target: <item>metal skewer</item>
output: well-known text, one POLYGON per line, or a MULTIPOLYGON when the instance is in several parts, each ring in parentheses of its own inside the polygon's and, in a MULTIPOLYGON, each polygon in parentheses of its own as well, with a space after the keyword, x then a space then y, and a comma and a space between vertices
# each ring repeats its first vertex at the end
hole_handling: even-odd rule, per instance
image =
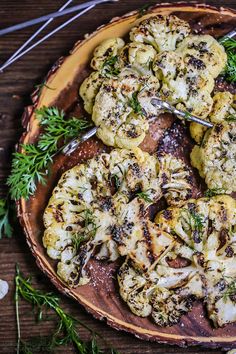
MULTIPOLYGON (((166 111, 182 117, 183 118, 189 121, 195 122, 204 126, 211 128, 213 127, 213 124, 204 120, 201 119, 187 112, 181 111, 177 109, 173 106, 166 102, 159 99, 159 98, 153 97, 155 98, 151 98, 151 104, 157 108, 158 110, 163 108, 165 112, 166 111)), ((62 149, 62 153, 65 155, 69 155, 75 151, 81 143, 87 140, 96 134, 97 130, 97 127, 93 127, 84 134, 80 135, 79 137, 74 139, 70 142, 62 149)))
MULTIPOLYGON (((82 10, 91 6, 96 6, 94 5, 100 4, 104 2, 108 2, 110 0, 95 0, 87 2, 86 2, 82 4, 74 6, 68 9, 64 10, 60 12, 55 12, 42 16, 38 18, 34 19, 15 25, 0 30, 0 36, 19 30, 28 27, 48 20, 52 18, 55 18, 63 16, 70 13, 75 12, 82 10)), ((112 2, 118 0, 111 0, 112 2)))
POLYGON ((13 63, 24 55, 31 50, 47 39, 51 37, 54 34, 81 16, 96 6, 94 5, 92 5, 74 16, 70 19, 65 22, 51 32, 46 35, 22 52, 18 55, 14 57, 11 61, 8 61, 0 67, 0 71, 2 71, 13 63))
MULTIPOLYGON (((54 18, 51 18, 43 24, 30 38, 14 52, 11 56, 3 65, 3 66, 7 63, 12 61, 30 42, 40 33, 41 33, 43 29, 44 29, 52 22, 54 18)), ((58 12, 60 12, 66 8, 73 0, 69 0, 60 8, 59 8, 58 12)))

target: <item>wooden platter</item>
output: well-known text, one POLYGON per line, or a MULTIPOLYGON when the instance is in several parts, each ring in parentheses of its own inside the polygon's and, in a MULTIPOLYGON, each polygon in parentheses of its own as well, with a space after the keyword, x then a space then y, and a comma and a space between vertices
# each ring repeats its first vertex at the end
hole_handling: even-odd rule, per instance
MULTIPOLYGON (((43 270, 59 290, 75 299, 82 305, 96 318, 106 320, 108 324, 117 329, 130 332, 142 339, 183 346, 197 344, 207 347, 228 349, 236 346, 236 324, 219 329, 214 329, 204 314, 204 309, 201 303, 196 303, 192 311, 188 315, 183 316, 179 324, 169 328, 160 328, 147 318, 141 318, 133 315, 119 296, 116 279, 116 271, 119 263, 110 264, 93 260, 88 264, 91 280, 89 284, 73 289, 68 288, 57 276, 55 264, 47 255, 42 243, 43 225, 42 216, 53 188, 64 171, 104 150, 105 146, 95 137, 87 142, 83 143, 78 150, 69 157, 59 155, 54 160, 50 175, 45 186, 39 185, 36 194, 27 201, 22 199, 18 203, 18 215, 25 232, 28 243, 39 267, 43 270)), ((84 40, 77 43, 68 57, 59 59, 53 67, 46 78, 47 86, 42 89, 41 93, 35 92, 32 97, 33 105, 26 109, 22 120, 26 131, 21 138, 20 143, 31 143, 36 141, 40 131, 34 112, 36 108, 55 105, 60 108, 79 116, 82 111, 81 103, 78 99, 78 87, 89 72, 89 63, 94 49, 102 40, 112 37, 124 37, 134 25, 141 20, 138 12, 132 12, 121 17, 112 19, 110 23, 100 27, 84 40)), ((180 3, 157 5, 149 9, 141 19, 147 18, 158 13, 166 15, 173 14, 189 22, 192 29, 201 33, 207 33, 219 37, 232 30, 236 25, 236 12, 222 8, 218 9, 204 5, 180 3)), ((141 147, 145 150, 154 153, 163 133, 173 122, 173 117, 165 116, 157 123, 152 126, 149 133, 141 147)), ((191 149, 191 141, 187 134, 187 130, 177 123, 176 122, 172 132, 179 129, 179 134, 173 137, 182 154, 187 150, 191 149)), ((199 195, 202 189, 198 187, 199 195)))

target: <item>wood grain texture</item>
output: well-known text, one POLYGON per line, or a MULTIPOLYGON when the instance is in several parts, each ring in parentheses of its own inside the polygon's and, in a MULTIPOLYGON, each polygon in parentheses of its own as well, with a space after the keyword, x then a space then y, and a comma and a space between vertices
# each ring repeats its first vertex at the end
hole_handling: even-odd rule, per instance
MULTIPOLYGON (((1 194, 5 192, 4 181, 9 172, 10 160, 10 154, 22 130, 20 119, 24 106, 30 103, 29 95, 33 90, 34 85, 41 82, 48 70, 58 57, 65 55, 78 39, 82 39, 84 34, 94 31, 97 26, 107 22, 114 16, 123 14, 145 4, 144 0, 128 1, 121 0, 119 4, 100 6, 74 23, 34 50, 12 66, 0 75, 0 170, 1 194)), ((0 240, 0 278, 9 280, 10 290, 6 298, 0 302, 0 353, 14 353, 16 334, 13 297, 14 285, 14 266, 17 261, 25 274, 34 274, 34 284, 38 287, 49 290, 55 290, 51 284, 35 265, 35 261, 30 252, 21 229, 17 228, 13 240, 0 240)), ((181 349, 177 347, 172 347, 155 343, 144 342, 122 332, 118 332, 110 328, 103 322, 96 321, 89 315, 74 301, 62 296, 62 306, 104 336, 107 340, 122 353, 134 354, 149 353, 221 353, 221 351, 198 348, 181 349)), ((0 17, 1 28, 15 23, 53 11, 62 5, 62 1, 51 2, 47 0, 40 1, 37 5, 31 1, 11 1, 1 0, 0 17)), ((54 325, 46 321, 42 324, 35 324, 32 315, 31 307, 22 302, 21 312, 22 330, 22 335, 25 339, 38 334, 47 335, 54 325)), ((2 62, 31 34, 33 29, 27 29, 0 39, 0 58, 2 62)), ((208 1, 207 4, 236 8, 236 1, 208 1)), ((81 330, 81 336, 87 339, 85 330, 81 330)), ((74 352, 73 348, 66 348, 67 353, 74 352)), ((65 351, 65 349, 58 349, 57 353, 65 351)), ((156 1, 147 1, 153 5, 156 1)), ((107 346, 102 343, 103 348, 107 346)))

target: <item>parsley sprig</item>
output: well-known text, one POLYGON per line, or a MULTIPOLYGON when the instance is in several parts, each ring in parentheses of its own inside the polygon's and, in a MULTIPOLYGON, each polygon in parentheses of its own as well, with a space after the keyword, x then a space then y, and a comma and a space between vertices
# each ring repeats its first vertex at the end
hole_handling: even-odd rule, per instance
POLYGON ((219 41, 224 47, 225 48, 228 59, 227 60, 227 64, 225 69, 224 74, 226 80, 231 83, 236 82, 236 40, 232 38, 227 38, 227 37, 220 40, 219 41))
POLYGON ((48 166, 52 161, 53 157, 58 150, 58 147, 61 142, 64 144, 70 139, 76 137, 81 130, 87 128, 90 124, 89 122, 83 119, 73 118, 65 119, 65 112, 55 107, 43 107, 43 108, 36 110, 36 117, 39 121, 43 129, 43 133, 41 134, 37 143, 35 144, 21 144, 22 152, 15 152, 13 155, 12 168, 11 173, 7 181, 7 183, 10 188, 10 193, 12 198, 17 200, 22 197, 26 199, 35 193, 38 183, 45 184, 45 178, 48 173, 48 166))
POLYGON ((216 188, 208 189, 206 190, 204 194, 206 198, 207 197, 212 197, 220 194, 224 194, 225 193, 224 189, 217 187, 216 188))
MULTIPOLYGON (((17 354, 22 353, 32 354, 34 350, 39 350, 51 351, 61 345, 73 344, 79 354, 100 354, 105 353, 98 347, 97 340, 100 336, 83 323, 67 313, 61 308, 59 299, 53 292, 45 293, 34 288, 31 284, 30 279, 27 279, 22 275, 17 265, 16 269, 15 284, 15 302, 18 338, 17 343, 17 354), (44 315, 44 311, 48 309, 52 310, 57 316, 59 320, 56 330, 51 336, 35 338, 31 341, 24 342, 21 338, 21 334, 19 310, 19 304, 20 296, 28 302, 33 305, 34 309, 38 311, 38 317, 41 321, 44 315), (81 339, 78 332, 78 325, 82 326, 90 332, 92 339, 90 342, 86 342, 81 339)), ((110 354, 118 354, 118 352, 114 349, 110 349, 110 354)))

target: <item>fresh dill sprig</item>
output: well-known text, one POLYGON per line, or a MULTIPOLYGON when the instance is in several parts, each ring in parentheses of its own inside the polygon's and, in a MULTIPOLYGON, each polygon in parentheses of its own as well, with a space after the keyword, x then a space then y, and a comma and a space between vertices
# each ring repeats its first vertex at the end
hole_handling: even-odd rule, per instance
POLYGON ((227 38, 220 39, 219 42, 224 46, 227 56, 227 64, 223 74, 224 74, 226 80, 231 83, 236 82, 236 41, 235 39, 226 37, 227 38))
POLYGON ((204 217, 202 214, 198 213, 193 210, 189 210, 189 209, 184 208, 181 210, 187 213, 188 221, 187 221, 189 226, 195 234, 195 238, 196 236, 199 237, 201 239, 202 237, 204 225, 203 223, 204 219, 204 217))
MULTIPOLYGON (((15 302, 18 340, 17 341, 17 354, 24 353, 30 354, 33 353, 33 349, 41 350, 47 348, 47 351, 51 351, 61 345, 73 344, 79 354, 100 354, 104 353, 98 346, 96 339, 101 336, 99 335, 83 323, 65 312, 60 306, 58 297, 53 292, 45 293, 39 290, 36 290, 31 284, 30 279, 26 279, 21 273, 18 266, 16 266, 15 285, 15 302), (49 309, 55 312, 59 319, 57 327, 55 331, 51 336, 32 338, 32 341, 22 341, 21 336, 19 309, 19 303, 20 297, 21 297, 31 304, 36 309, 41 320, 43 319, 43 311, 49 309), (83 341, 80 337, 77 329, 78 325, 82 326, 90 332, 92 339, 90 342, 83 341)), ((110 353, 119 353, 111 348, 110 353)))
POLYGON ((216 195, 223 194, 225 193, 224 189, 220 188, 213 188, 211 189, 207 189, 204 194, 206 198, 207 197, 212 197, 216 195))
POLYGON ((136 194, 136 196, 148 203, 154 203, 153 199, 151 199, 147 192, 140 192, 136 194))
POLYGON ((13 155, 12 168, 11 173, 7 181, 12 199, 18 200, 22 197, 26 199, 35 193, 38 183, 45 184, 45 178, 48 173, 48 167, 52 162, 53 155, 58 151, 59 142, 65 144, 68 140, 77 136, 79 131, 86 128, 90 125, 87 120, 74 118, 65 119, 65 112, 55 107, 44 107, 36 111, 36 117, 43 128, 43 132, 39 137, 37 144, 25 144, 21 145, 23 152, 15 152, 13 155))
POLYGON ((12 206, 8 198, 4 199, 0 199, 0 239, 4 236, 8 237, 9 238, 12 236, 13 232, 13 227, 11 226, 10 219, 10 212, 12 208, 12 206))
POLYGON ((105 76, 118 76, 120 74, 120 70, 116 65, 118 61, 118 57, 116 54, 115 56, 111 56, 106 59, 103 64, 103 71, 105 76))
POLYGON ((131 107, 134 112, 134 113, 138 114, 143 115, 143 110, 141 105, 138 99, 138 93, 140 92, 133 92, 131 100, 130 98, 128 103, 130 107, 131 107))

